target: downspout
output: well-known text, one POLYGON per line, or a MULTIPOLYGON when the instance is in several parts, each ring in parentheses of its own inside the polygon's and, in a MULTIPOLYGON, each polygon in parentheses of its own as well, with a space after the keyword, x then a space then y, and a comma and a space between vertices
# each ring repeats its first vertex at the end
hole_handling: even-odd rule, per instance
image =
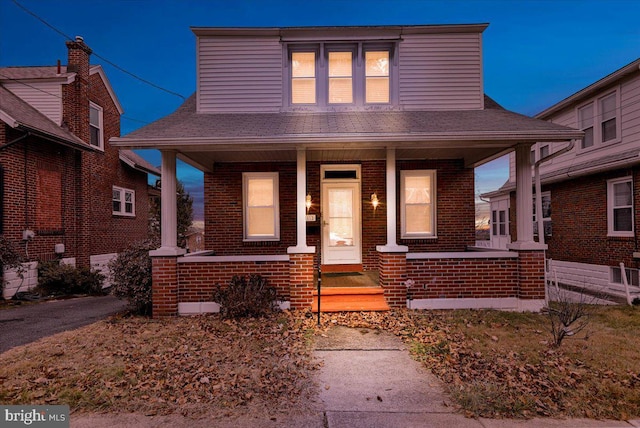
POLYGON ((572 150, 575 145, 575 139, 572 139, 569 145, 562 149, 543 158, 538 160, 534 165, 535 192, 536 198, 536 219, 538 227, 538 242, 541 244, 545 244, 544 229, 542 210, 541 183, 541 179, 539 171, 539 168, 541 164, 572 150))

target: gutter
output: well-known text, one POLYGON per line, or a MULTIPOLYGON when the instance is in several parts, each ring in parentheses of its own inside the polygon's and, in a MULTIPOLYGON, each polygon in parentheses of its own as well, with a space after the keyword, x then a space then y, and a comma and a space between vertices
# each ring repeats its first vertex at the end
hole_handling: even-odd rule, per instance
POLYGON ((541 244, 545 244, 542 210, 541 183, 541 179, 539 169, 540 165, 570 151, 574 148, 576 139, 572 139, 569 145, 562 149, 543 158, 538 160, 534 165, 535 192, 536 198, 536 219, 538 226, 538 242, 541 244))

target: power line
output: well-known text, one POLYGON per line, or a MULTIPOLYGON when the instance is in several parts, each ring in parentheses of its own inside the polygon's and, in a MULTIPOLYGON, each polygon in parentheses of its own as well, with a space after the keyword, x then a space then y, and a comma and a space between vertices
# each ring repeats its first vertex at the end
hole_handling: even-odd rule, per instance
MULTIPOLYGON (((60 95, 52 93, 37 87, 29 84, 19 79, 9 77, 1 73, 0 74, 0 78, 6 79, 23 85, 51 96, 57 98, 61 100, 64 99, 60 95)), ((134 118, 122 115, 120 117, 127 120, 136 122, 144 124, 149 124, 150 122, 139 119, 134 118)))
MULTIPOLYGON (((165 88, 158 85, 131 72, 93 51, 94 56, 102 60, 120 71, 140 81, 157 89, 181 98, 184 101, 186 97, 178 93, 165 88)), ((72 41, 74 39, 45 20, 33 12, 22 5, 16 0, 12 0, 14 4, 27 13, 32 16, 51 29, 68 40, 72 41)))

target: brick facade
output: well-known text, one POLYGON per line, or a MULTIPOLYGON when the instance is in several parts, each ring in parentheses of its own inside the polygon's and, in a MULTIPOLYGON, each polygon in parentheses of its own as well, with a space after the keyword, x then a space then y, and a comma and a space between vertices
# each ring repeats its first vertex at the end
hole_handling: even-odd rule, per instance
MULTIPOLYGON (((31 260, 48 260, 56 258, 53 246, 60 243, 65 245, 64 257, 75 258, 78 266, 89 266, 90 255, 114 253, 121 251, 132 242, 144 239, 148 236, 148 204, 147 174, 125 165, 119 158, 119 149, 109 146, 109 138, 120 136, 120 113, 99 73, 90 74, 89 57, 92 51, 81 41, 71 41, 66 43, 69 50, 68 71, 77 73, 72 83, 62 85, 62 124, 88 144, 90 140, 89 121, 89 101, 103 108, 103 132, 104 150, 78 150, 37 137, 30 136, 11 146, 0 150, 0 165, 4 171, 3 226, 2 232, 6 238, 16 243, 31 260), (114 185, 135 191, 135 217, 112 216, 112 189, 114 185), (35 231, 35 238, 26 245, 22 240, 22 231, 27 229, 35 231)), ((0 122, 0 147, 24 135, 23 131, 16 130, 0 122)))
MULTIPOLYGON (((549 246, 545 256, 550 259, 590 264, 617 266, 623 261, 626 267, 640 268, 640 260, 633 258, 633 252, 638 250, 640 239, 640 166, 585 176, 543 186, 542 191, 551 193, 551 206, 552 236, 545 236, 545 243, 549 246), (634 209, 634 223, 635 237, 608 237, 607 200, 607 181, 612 179, 631 176, 633 181, 634 209)), ((516 221, 515 196, 512 192, 511 197, 510 231, 513 241, 517 240, 516 231, 516 221)))

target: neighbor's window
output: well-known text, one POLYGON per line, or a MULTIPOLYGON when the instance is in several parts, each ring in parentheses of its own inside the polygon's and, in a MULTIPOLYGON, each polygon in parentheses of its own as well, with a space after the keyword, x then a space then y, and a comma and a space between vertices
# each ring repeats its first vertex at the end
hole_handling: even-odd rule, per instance
POLYGON ((316 104, 316 56, 315 52, 292 52, 291 57, 291 104, 316 104))
POLYGON ((594 117, 594 111, 593 102, 578 109, 579 123, 579 127, 584 133, 581 147, 585 149, 593 146, 594 142, 594 131, 593 127, 594 117))
POLYGON ((491 221, 492 227, 492 235, 497 236, 505 236, 508 234, 507 225, 507 210, 492 210, 492 217, 491 221))
POLYGON ((103 142, 103 109, 99 106, 90 102, 90 144, 95 147, 100 149, 104 149, 103 142))
MULTIPOLYGON (((542 198, 542 212, 544 232, 545 236, 552 236, 551 204, 551 197, 550 192, 544 192, 541 194, 542 198)), ((538 229, 537 214, 536 210, 537 204, 536 197, 534 194, 533 199, 533 226, 534 234, 537 235, 538 233, 538 229)))
POLYGON ((352 59, 353 54, 350 50, 345 52, 329 52, 328 57, 328 104, 348 104, 353 103, 353 81, 352 76, 353 72, 352 59))
POLYGON ((632 181, 631 177, 626 177, 621 179, 609 180, 607 184, 607 192, 608 208, 607 212, 608 222, 608 234, 611 236, 633 236, 634 225, 633 222, 633 194, 632 181))
POLYGON ((279 219, 278 172, 273 173, 243 173, 243 180, 244 229, 244 240, 249 241, 268 241, 279 240, 280 236, 279 223, 279 219))
MULTIPOLYGON (((627 284, 633 286, 640 287, 640 277, 638 269, 630 268, 625 268, 625 272, 627 279, 627 284)), ((617 284, 623 284, 622 272, 621 268, 616 266, 610 268, 611 278, 611 282, 617 284)))
POLYGON ((135 216, 135 191, 130 189, 121 188, 113 185, 112 194, 112 211, 113 215, 131 216, 135 216))
POLYGON ((366 95, 365 99, 366 103, 389 103, 390 99, 389 62, 389 51, 365 51, 365 65, 366 63, 365 76, 366 95))
POLYGON ((601 125, 601 141, 605 142, 617 139, 616 112, 616 94, 615 92, 599 99, 599 110, 601 125))
POLYGON ((435 186, 436 172, 432 170, 401 171, 401 200, 402 234, 402 238, 426 238, 435 236, 435 200, 435 186))

